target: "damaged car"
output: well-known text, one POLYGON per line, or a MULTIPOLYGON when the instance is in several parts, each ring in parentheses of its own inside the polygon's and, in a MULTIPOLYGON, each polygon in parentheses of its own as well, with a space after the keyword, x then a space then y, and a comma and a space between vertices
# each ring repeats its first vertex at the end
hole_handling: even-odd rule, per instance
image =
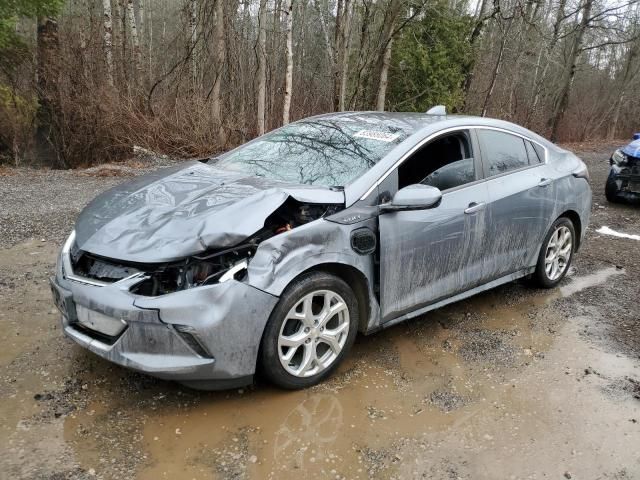
POLYGON ((605 195, 608 201, 613 202, 625 201, 631 203, 640 203, 640 133, 633 134, 633 140, 627 145, 615 151, 612 155, 609 160, 611 167, 605 186, 605 195))
POLYGON ((282 127, 215 158, 187 162, 136 179, 99 195, 82 211, 60 254, 51 286, 66 335, 89 350, 116 364, 200 389, 224 389, 251 383, 257 371, 281 388, 303 388, 319 383, 333 372, 351 348, 357 333, 368 334, 513 280, 527 276, 543 287, 554 287, 562 280, 583 240, 589 220, 591 199, 587 168, 579 158, 530 131, 509 122, 466 116, 445 115, 440 108, 426 113, 348 112, 309 117, 282 127))

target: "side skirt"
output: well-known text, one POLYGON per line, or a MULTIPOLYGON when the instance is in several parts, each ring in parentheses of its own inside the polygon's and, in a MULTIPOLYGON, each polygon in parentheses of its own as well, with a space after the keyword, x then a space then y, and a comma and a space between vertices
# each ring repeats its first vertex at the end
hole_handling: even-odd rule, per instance
POLYGON ((366 332, 367 335, 387 328, 407 320, 417 317, 426 313, 444 306, 467 298, 480 293, 529 275, 535 271, 535 266, 526 268, 517 272, 507 275, 474 288, 447 298, 395 318, 380 325, 376 328, 366 332))

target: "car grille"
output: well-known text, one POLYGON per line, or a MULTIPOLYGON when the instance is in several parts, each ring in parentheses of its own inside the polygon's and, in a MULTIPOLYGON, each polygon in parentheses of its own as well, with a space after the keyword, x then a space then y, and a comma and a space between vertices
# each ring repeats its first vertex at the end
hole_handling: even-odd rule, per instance
POLYGON ((80 251, 75 244, 70 253, 70 259, 74 274, 82 277, 107 283, 112 283, 142 271, 132 266, 127 265, 92 255, 86 252, 80 251))

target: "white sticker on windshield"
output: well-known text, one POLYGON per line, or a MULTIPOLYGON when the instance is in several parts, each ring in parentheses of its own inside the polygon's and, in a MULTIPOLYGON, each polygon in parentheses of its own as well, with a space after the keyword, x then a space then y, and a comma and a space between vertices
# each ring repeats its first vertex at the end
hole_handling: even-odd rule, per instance
POLYGON ((400 134, 398 133, 394 134, 378 131, 366 130, 362 130, 354 134, 354 137, 358 137, 371 139, 386 142, 391 142, 398 138, 400 134))

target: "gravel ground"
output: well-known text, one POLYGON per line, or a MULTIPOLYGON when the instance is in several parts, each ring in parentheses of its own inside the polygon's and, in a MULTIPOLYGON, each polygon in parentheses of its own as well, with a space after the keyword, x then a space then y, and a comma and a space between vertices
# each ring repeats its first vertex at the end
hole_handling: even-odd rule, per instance
POLYGON ((303 392, 282 392, 262 384, 232 392, 202 393, 131 372, 105 362, 62 337, 47 282, 58 249, 81 208, 98 193, 133 176, 174 163, 168 159, 140 158, 123 165, 97 167, 82 171, 3 169, 0 185, 0 363, 0 477, 47 479, 170 479, 315 478, 377 478, 484 479, 507 478, 640 478, 640 317, 636 303, 640 293, 640 242, 596 234, 602 225, 627 233, 640 234, 640 208, 606 203, 603 192, 612 145, 571 145, 589 166, 594 194, 592 223, 586 241, 561 288, 550 291, 533 289, 523 282, 509 284, 368 337, 359 337, 349 358, 332 378, 318 386, 303 392))
POLYGON ((141 156, 134 160, 123 164, 111 164, 79 170, 5 169, 0 177, 0 198, 2 202, 0 213, 0 248, 7 247, 31 238, 43 239, 48 242, 60 243, 69 233, 77 216, 85 205, 98 194, 134 176, 140 175, 176 163, 167 157, 157 157, 141 156))

